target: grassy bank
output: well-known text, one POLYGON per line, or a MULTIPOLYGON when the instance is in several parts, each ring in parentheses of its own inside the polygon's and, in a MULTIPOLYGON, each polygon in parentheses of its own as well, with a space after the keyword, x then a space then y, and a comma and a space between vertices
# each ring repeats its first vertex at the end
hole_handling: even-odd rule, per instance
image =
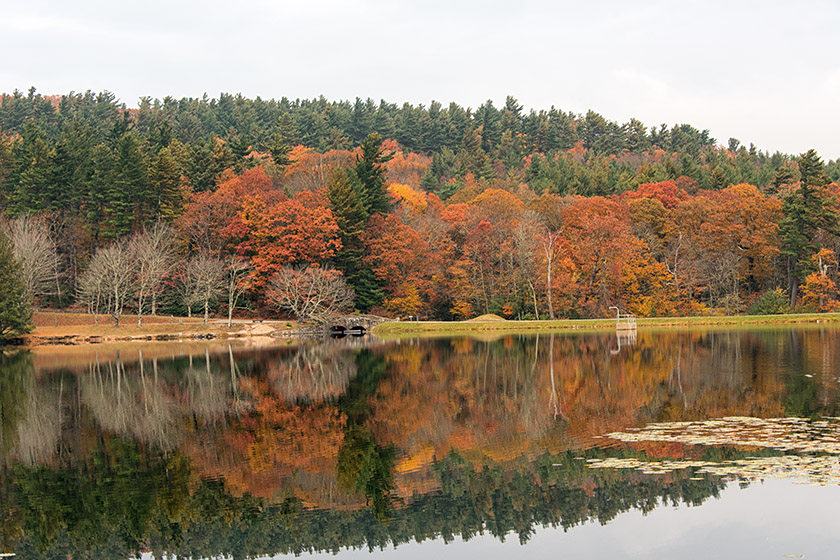
MULTIPOLYGON (((381 337, 392 337, 424 335, 451 335, 487 332, 518 332, 525 331, 540 332, 578 330, 612 330, 616 328, 615 318, 575 320, 510 321, 497 318, 484 319, 478 318, 469 321, 435 322, 430 321, 412 322, 386 322, 374 328, 373 333, 381 337)), ((806 314, 735 316, 642 318, 637 320, 638 329, 699 327, 702 326, 746 326, 831 323, 840 325, 840 313, 823 314, 806 314)))

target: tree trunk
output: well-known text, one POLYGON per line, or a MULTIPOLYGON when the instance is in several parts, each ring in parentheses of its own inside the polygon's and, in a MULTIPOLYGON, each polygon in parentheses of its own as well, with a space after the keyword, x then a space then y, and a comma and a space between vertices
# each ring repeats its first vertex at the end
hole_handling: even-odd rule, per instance
POLYGON ((528 284, 532 294, 533 301, 535 312, 535 316, 536 320, 540 320, 535 290, 533 284, 529 277, 528 282, 528 284))

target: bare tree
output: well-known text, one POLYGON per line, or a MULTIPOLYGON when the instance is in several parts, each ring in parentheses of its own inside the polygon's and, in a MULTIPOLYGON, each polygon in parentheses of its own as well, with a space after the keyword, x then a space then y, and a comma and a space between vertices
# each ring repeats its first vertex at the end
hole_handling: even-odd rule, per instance
POLYGON ((555 319, 554 306, 552 300, 552 271, 558 256, 561 237, 560 232, 551 232, 547 228, 541 238, 546 264, 546 284, 547 304, 551 321, 555 319))
POLYGON ((122 241, 117 241, 108 247, 99 250, 91 260, 89 267, 82 276, 79 283, 79 300, 87 304, 95 313, 99 313, 103 306, 114 320, 114 326, 118 327, 121 315, 134 289, 134 283, 136 272, 136 260, 129 243, 122 241))
POLYGON ((79 278, 77 286, 77 301, 87 306, 89 312, 94 315, 94 325, 98 327, 98 318, 104 298, 104 275, 99 271, 94 269, 92 262, 88 269, 79 278))
POLYGON ((236 256, 231 256, 228 261, 225 269, 227 282, 228 306, 228 327, 232 327, 232 320, 233 312, 236 307, 238 300, 250 287, 250 272, 252 269, 251 265, 245 260, 236 256))
POLYGON ((18 217, 3 224, 3 231, 12 242, 15 259, 20 263, 27 296, 34 301, 35 297, 55 293, 59 276, 60 260, 57 252, 56 245, 50 234, 50 227, 46 222, 33 216, 26 215, 18 217))
POLYGON ((538 303, 533 279, 537 277, 535 257, 542 227, 535 213, 529 211, 524 213, 520 220, 520 224, 514 232, 513 238, 515 249, 516 258, 521 276, 527 284, 533 304, 535 319, 540 320, 538 303))
POLYGON ((138 326, 142 325, 142 316, 146 302, 151 298, 151 314, 156 315, 157 297, 164 279, 170 272, 174 263, 174 251, 173 234, 169 227, 161 223, 157 223, 151 229, 147 229, 133 238, 131 242, 131 248, 136 258, 137 267, 136 290, 137 316, 138 326))
POLYGON ((272 279, 268 297, 278 307, 294 314, 299 320, 306 321, 324 322, 332 315, 352 309, 354 293, 338 270, 317 266, 310 266, 306 268, 283 267, 272 279))
POLYGON ((184 300, 188 307, 194 303, 203 303, 204 311, 204 323, 208 323, 209 313, 209 303, 217 299, 225 293, 225 263, 219 259, 211 256, 205 252, 200 252, 197 256, 190 260, 187 264, 183 281, 184 300))

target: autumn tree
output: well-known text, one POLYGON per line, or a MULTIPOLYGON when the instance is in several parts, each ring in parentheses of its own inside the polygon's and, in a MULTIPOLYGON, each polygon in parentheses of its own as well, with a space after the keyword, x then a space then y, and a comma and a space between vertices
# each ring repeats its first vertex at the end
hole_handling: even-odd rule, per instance
POLYGON ((322 188, 327 184, 332 173, 336 170, 352 166, 354 159, 353 153, 348 150, 332 150, 320 153, 310 147, 299 145, 293 147, 287 157, 292 161, 284 168, 282 183, 285 190, 291 194, 295 194, 304 190, 315 191, 322 188))
POLYGON ((423 306, 423 296, 429 293, 431 286, 429 273, 433 268, 434 255, 430 254, 427 245, 419 233, 410 226, 402 222, 396 214, 383 215, 375 215, 370 219, 367 229, 362 235, 365 251, 364 262, 370 266, 377 279, 382 282, 388 294, 383 304, 385 308, 397 315, 416 315, 423 306))
POLYGON ((563 289, 575 302, 575 307, 589 315, 605 313, 608 307, 616 303, 620 284, 621 270, 637 242, 631 232, 628 217, 627 207, 617 201, 596 197, 587 198, 575 196, 562 212, 563 223, 560 232, 568 242, 572 250, 571 257, 577 270, 575 282, 563 289))
POLYGON ((245 200, 240 217, 246 231, 245 240, 237 247, 240 254, 250 257, 254 269, 253 274, 255 287, 260 288, 284 265, 298 263, 318 263, 330 258, 342 247, 338 235, 338 226, 332 212, 321 199, 311 193, 303 192, 290 199, 282 200, 270 205, 260 198, 252 197, 245 200))
POLYGON ((736 298, 743 287, 759 287, 773 275, 773 259, 779 253, 777 223, 781 215, 781 207, 776 197, 765 197, 754 185, 741 184, 728 187, 720 191, 703 191, 681 202, 674 210, 670 233, 666 242, 674 245, 672 271, 680 271, 682 285, 689 287, 705 286, 711 305, 725 297, 736 298))
POLYGON ((812 263, 818 270, 807 276, 801 288, 803 305, 811 307, 818 312, 832 312, 837 310, 838 305, 836 284, 829 276, 830 269, 837 267, 837 261, 834 252, 828 249, 823 248, 810 258, 812 263))
POLYGON ((231 248, 242 241, 243 229, 240 216, 245 200, 255 196, 268 202, 283 197, 282 192, 274 189, 271 179, 262 167, 256 167, 237 175, 227 172, 221 177, 217 190, 196 192, 192 194, 181 215, 173 225, 178 233, 188 241, 191 247, 205 249, 217 252, 231 248))

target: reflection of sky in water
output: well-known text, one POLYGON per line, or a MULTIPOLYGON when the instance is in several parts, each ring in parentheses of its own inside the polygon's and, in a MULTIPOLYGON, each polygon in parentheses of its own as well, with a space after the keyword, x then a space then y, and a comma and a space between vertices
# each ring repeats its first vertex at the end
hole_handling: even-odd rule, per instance
MULTIPOLYGON (((486 534, 465 542, 459 538, 447 545, 441 540, 403 545, 381 551, 353 550, 341 552, 341 558, 369 558, 373 556, 398 556, 403 559, 442 560, 468 557, 489 559, 523 558, 686 559, 762 559, 783 558, 787 555, 801 555, 809 559, 836 558, 840 519, 837 515, 837 505, 840 501, 840 487, 815 487, 795 485, 785 481, 771 480, 741 489, 734 483, 722 492, 720 499, 707 501, 700 507, 659 507, 646 515, 634 510, 620 515, 604 526, 591 522, 565 532, 560 528, 539 528, 526 546, 520 545, 514 533, 503 543, 486 534)), ((331 553, 302 556, 332 558, 331 553)))

